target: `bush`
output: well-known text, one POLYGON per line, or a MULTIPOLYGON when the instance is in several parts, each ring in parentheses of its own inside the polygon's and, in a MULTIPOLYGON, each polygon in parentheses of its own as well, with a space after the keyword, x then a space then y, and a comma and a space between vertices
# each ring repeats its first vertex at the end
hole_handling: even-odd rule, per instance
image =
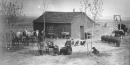
POLYGON ((119 41, 121 40, 117 37, 112 36, 105 35, 101 36, 101 41, 107 42, 110 43, 115 43, 117 47, 118 46, 119 46, 121 41, 119 41))

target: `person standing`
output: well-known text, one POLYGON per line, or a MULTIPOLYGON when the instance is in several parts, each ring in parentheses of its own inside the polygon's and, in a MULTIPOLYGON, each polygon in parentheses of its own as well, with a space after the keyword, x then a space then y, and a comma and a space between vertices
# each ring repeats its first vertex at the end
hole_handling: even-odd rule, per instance
POLYGON ((39 32, 39 30, 36 30, 36 35, 38 38, 39 32))
POLYGON ((66 41, 65 46, 70 46, 71 48, 71 40, 70 39, 66 39, 68 40, 66 41))
POLYGON ((38 43, 37 42, 38 46, 38 51, 39 55, 43 55, 42 48, 42 44, 43 46, 42 41, 43 41, 42 38, 42 33, 38 30, 36 30, 36 35, 38 43))

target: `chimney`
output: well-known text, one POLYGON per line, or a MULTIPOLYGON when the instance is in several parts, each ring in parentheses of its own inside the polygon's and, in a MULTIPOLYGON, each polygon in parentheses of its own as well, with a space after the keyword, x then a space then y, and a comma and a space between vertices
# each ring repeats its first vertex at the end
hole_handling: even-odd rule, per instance
POLYGON ((75 8, 74 7, 73 12, 75 12, 75 8))

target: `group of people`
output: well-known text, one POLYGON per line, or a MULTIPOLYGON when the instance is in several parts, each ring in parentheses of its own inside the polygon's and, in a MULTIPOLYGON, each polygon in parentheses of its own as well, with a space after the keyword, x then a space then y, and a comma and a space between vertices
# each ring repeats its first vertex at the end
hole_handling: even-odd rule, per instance
POLYGON ((55 54, 55 55, 59 54, 59 46, 55 44, 54 43, 54 42, 49 40, 49 41, 44 42, 46 41, 42 42, 40 42, 38 43, 39 47, 38 51, 39 53, 39 55, 43 55, 43 53, 48 54, 55 54), (43 48, 44 48, 44 49, 43 50, 43 48))
POLYGON ((42 49, 42 46, 41 48, 42 45, 41 46, 42 43, 41 41, 41 44, 40 45, 41 49, 39 48, 38 50, 39 54, 39 55, 43 55, 43 52, 45 52, 45 54, 49 54, 58 55, 70 55, 72 52, 72 48, 70 43, 72 42, 69 40, 67 40, 64 46, 64 48, 63 46, 60 50, 59 47, 59 46, 54 43, 54 42, 49 40, 49 41, 44 42, 43 45, 44 43, 44 48, 46 49, 42 49))

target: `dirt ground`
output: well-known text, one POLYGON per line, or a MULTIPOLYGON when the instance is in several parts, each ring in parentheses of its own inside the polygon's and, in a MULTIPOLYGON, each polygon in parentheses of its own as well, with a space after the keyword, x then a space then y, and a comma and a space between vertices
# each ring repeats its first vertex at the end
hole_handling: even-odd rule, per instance
MULTIPOLYGON (((53 56, 49 55, 35 56, 34 54, 30 53, 30 49, 32 49, 31 46, 26 49, 21 50, 16 52, 8 52, 0 50, 0 65, 130 65, 130 35, 126 36, 123 40, 120 47, 115 47, 112 45, 110 45, 106 43, 101 42, 100 40, 100 36, 103 34, 109 34, 111 29, 112 28, 106 27, 108 28, 99 27, 97 28, 95 28, 96 33, 95 34, 93 41, 93 46, 95 47, 100 51, 100 55, 98 56, 96 56, 90 53, 91 44, 91 40, 90 39, 86 40, 87 42, 85 46, 84 48, 84 46, 80 46, 72 47, 73 51, 72 55, 68 55, 64 56, 65 55, 53 56)), ((66 40, 61 39, 57 39, 59 40, 55 40, 53 41, 61 47, 64 45, 65 41, 66 40)))

